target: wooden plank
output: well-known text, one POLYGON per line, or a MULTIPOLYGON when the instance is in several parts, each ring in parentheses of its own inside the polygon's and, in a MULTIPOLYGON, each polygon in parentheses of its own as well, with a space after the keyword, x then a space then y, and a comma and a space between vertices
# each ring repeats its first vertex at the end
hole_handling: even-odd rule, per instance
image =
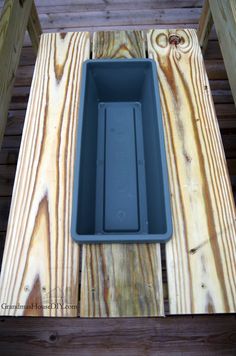
MULTIPOLYGON (((160 245, 156 244, 108 244, 104 245, 84 245, 82 252, 82 263, 80 315, 83 317, 94 317, 155 316, 164 315, 162 282, 161 271, 161 262, 160 245)), ((123 31, 114 33, 96 33, 94 36, 94 47, 93 58, 107 58, 112 55, 112 58, 137 57, 145 57, 145 49, 141 32, 126 32, 123 31)))
POLYGON ((228 76, 229 81, 234 99, 236 105, 236 102, 236 46, 236 0, 230 0, 226 1, 222 0, 209 0, 210 7, 213 18, 214 23, 219 41, 225 65, 228 76))
MULTIPOLYGON (((135 0, 135 3, 147 5, 148 4, 155 6, 159 8, 166 8, 171 7, 175 8, 182 7, 201 7, 203 3, 203 0, 135 0)), ((88 0, 67 0, 66 3, 67 6, 81 6, 81 10, 82 6, 86 8, 91 5, 95 7, 95 6, 104 5, 104 1, 105 0, 90 0, 88 4, 88 0)), ((65 5, 65 0, 35 0, 37 7, 47 7, 65 5)), ((122 8, 123 4, 127 4, 129 2, 126 0, 109 0, 109 2, 105 3, 106 6, 114 7, 118 5, 122 8)), ((1 2, 4 0, 0 0, 0 4, 1 2)))
POLYGON ((79 246, 72 241, 70 234, 71 207, 76 127, 77 123, 79 94, 82 62, 89 57, 89 33, 69 33, 64 35, 56 34, 50 34, 42 35, 34 75, 25 122, 14 187, 8 226, 0 283, 0 301, 12 304, 30 305, 34 303, 47 305, 51 302, 62 302, 72 307, 53 309, 28 308, 6 310, 1 308, 0 314, 8 315, 76 316, 78 299, 79 253, 79 246))
POLYGON ((203 53, 205 53, 207 46, 211 30, 213 25, 213 21, 211 11, 209 5, 209 0, 205 0, 202 10, 201 16, 199 21, 199 25, 197 33, 199 41, 199 43, 203 53))
POLYGON ((43 4, 41 0, 37 3, 38 13, 58 13, 81 12, 104 11, 121 10, 125 10, 127 11, 141 9, 139 10, 150 9, 156 10, 158 9, 185 8, 200 8, 203 2, 202 0, 198 1, 192 0, 180 0, 176 1, 170 0, 162 1, 164 0, 147 0, 129 1, 125 0, 119 1, 113 1, 105 2, 102 0, 97 1, 91 0, 88 2, 74 1, 74 3, 62 2, 56 5, 52 2, 48 2, 43 4))
MULTIPOLYGON (((125 6, 134 5, 134 4, 153 7, 160 8, 172 8, 191 7, 193 8, 198 7, 202 7, 203 3, 203 0, 137 0, 128 2, 127 0, 111 0, 108 2, 104 2, 104 0, 90 0, 89 2, 86 0, 67 0, 66 2, 63 0, 35 0, 35 3, 38 9, 51 8, 54 6, 54 8, 60 8, 62 7, 68 9, 73 8, 77 6, 78 10, 83 11, 93 9, 100 7, 107 10, 118 7, 118 8, 122 8, 125 6)), ((5 0, 0 0, 0 8, 3 4, 5 0)))
POLYGON ((138 6, 142 6, 148 8, 174 8, 185 7, 189 8, 202 7, 203 0, 137 0, 133 1, 121 0, 111 0, 108 2, 104 2, 104 0, 90 0, 89 2, 86 0, 67 0, 66 3, 62 0, 55 0, 57 1, 49 0, 35 0, 38 10, 43 12, 46 8, 51 9, 54 5, 54 11, 61 11, 61 8, 70 11, 71 7, 73 12, 76 8, 80 11, 102 9, 106 10, 119 9, 126 9, 132 7, 138 6))
POLYGON ((42 33, 42 31, 39 19, 35 5, 34 1, 33 1, 29 18, 28 22, 27 27, 32 44, 33 47, 36 54, 37 54, 38 49, 40 40, 40 37, 42 33))
POLYGON ((47 28, 48 29, 57 27, 62 28, 68 27, 75 28, 79 25, 80 27, 87 26, 91 28, 99 26, 136 25, 152 25, 166 24, 166 22, 178 24, 179 23, 185 23, 187 24, 198 23, 199 18, 201 11, 200 7, 193 10, 188 8, 184 8, 180 10, 175 8, 171 8, 169 9, 157 9, 154 11, 153 9, 131 10, 133 11, 121 10, 101 11, 77 12, 67 13, 69 12, 61 13, 53 13, 39 14, 39 17, 42 28, 47 28))
POLYGON ((40 20, 45 28, 51 28, 55 26, 62 27, 66 25, 72 27, 77 26, 78 21, 80 21, 80 25, 82 26, 90 22, 93 28, 95 26, 113 25, 111 26, 120 25, 149 25, 165 24, 167 20, 171 23, 197 23, 201 10, 197 8, 193 10, 184 7, 181 12, 177 9, 172 9, 163 9, 159 10, 147 9, 127 11, 128 10, 115 10, 107 12, 99 11, 95 11, 87 13, 75 12, 70 14, 62 13, 50 14, 50 22, 47 14, 40 14, 40 20))
POLYGON ((145 56, 145 47, 144 38, 142 32, 138 31, 115 31, 113 32, 95 32, 93 39, 93 58, 112 58, 116 59, 129 58, 141 58, 145 56))
POLYGON ((197 36, 195 30, 155 30, 148 33, 148 55, 157 62, 160 87, 163 117, 165 128, 166 145, 168 161, 174 230, 173 238, 166 245, 166 259, 168 278, 170 313, 175 314, 216 313, 236 312, 236 288, 235 284, 236 268, 236 223, 234 202, 218 125, 215 115, 211 95, 208 89, 209 85, 197 36))
POLYGON ((149 318, 101 319, 97 320, 78 318, 71 319, 67 318, 60 319, 44 318, 2 318, 2 326, 0 330, 0 345, 3 356, 10 356, 15 355, 22 356, 37 356, 46 354, 47 356, 64 355, 71 356, 77 354, 81 356, 117 356, 126 355, 130 356, 159 355, 163 356, 167 355, 174 356, 186 355, 191 356, 234 356, 236 348, 236 329, 235 316, 231 315, 211 316, 200 316, 190 317, 184 316, 160 318, 149 318))
POLYGON ((0 76, 1 80, 0 87, 0 148, 1 146, 7 119, 7 112, 11 97, 11 93, 13 86, 16 72, 19 62, 20 55, 22 47, 27 23, 32 4, 32 0, 26 1, 22 1, 6 0, 3 7, 0 20, 0 76))

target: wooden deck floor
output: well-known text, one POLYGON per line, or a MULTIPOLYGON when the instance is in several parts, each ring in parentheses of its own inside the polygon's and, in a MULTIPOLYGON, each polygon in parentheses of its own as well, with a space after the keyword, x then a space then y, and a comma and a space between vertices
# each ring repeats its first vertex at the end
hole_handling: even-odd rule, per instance
MULTIPOLYGON (((203 0, 176 0, 172 1, 166 0, 117 0, 92 0, 88 1, 82 0, 35 0, 44 32, 85 30, 93 32, 100 29, 104 30, 125 29, 172 28, 181 27, 197 28, 203 0)), ((35 57, 28 36, 25 37, 25 45, 22 51, 20 66, 18 71, 9 112, 8 123, 2 149, 0 153, 0 259, 2 255, 12 191, 21 136, 35 61, 35 57)), ((230 175, 234 190, 236 194, 236 112, 216 34, 213 28, 205 57, 205 62, 210 83, 225 150, 230 175)), ((27 338, 33 340, 38 337, 40 346, 36 351, 40 354, 43 350, 44 346, 49 347, 56 346, 54 352, 59 352, 60 343, 69 337, 73 340, 77 337, 75 329, 70 332, 66 332, 68 326, 65 321, 61 321, 61 332, 57 333, 56 326, 57 322, 49 321, 45 334, 38 335, 37 327, 45 322, 28 319, 22 332, 23 323, 22 319, 16 323, 8 319, 2 319, 3 323, 0 329, 0 344, 6 350, 4 355, 14 354, 14 349, 21 344, 21 339, 27 338), (13 325, 15 325, 14 334, 18 333, 18 341, 10 348, 8 342, 13 325), (30 327, 34 328, 31 335, 30 327)), ((208 328, 195 338, 196 349, 190 354, 198 354, 206 341, 208 354, 232 354, 236 348, 235 333, 235 317, 226 315, 221 317, 211 317, 208 328), (224 324, 229 322, 228 329, 224 331, 224 324), (219 324, 214 332, 215 324, 214 320, 219 324), (222 338, 220 342, 216 342, 217 336, 222 338), (225 349, 225 344, 231 345, 225 349), (214 342, 208 340, 212 337, 214 342)), ((111 339, 120 327, 119 322, 115 328, 114 324, 111 334, 106 331, 106 342, 96 341, 100 345, 99 352, 103 354, 109 354, 109 351, 119 355, 124 353, 125 348, 112 347, 111 339)), ((178 351, 189 352, 188 342, 195 337, 193 332, 184 340, 184 328, 185 318, 173 318, 173 330, 181 324, 181 345, 178 351)), ((129 354, 138 355, 145 354, 154 354, 157 349, 167 352, 172 349, 161 348, 156 342, 152 343, 141 351, 133 347, 129 354)), ((144 332, 150 336, 151 329, 155 338, 163 337, 164 333, 158 334, 158 327, 150 322, 144 332)), ((131 342, 143 332, 138 329, 126 340, 131 342)), ((204 325, 207 317, 198 317, 196 325, 204 325)), ((26 350, 30 343, 29 341, 25 349, 20 349, 19 354, 37 354, 26 350)), ((87 343, 80 336, 77 344, 74 340, 73 345, 84 345, 87 343)), ((62 354, 69 355, 70 346, 67 342, 67 347, 61 350, 62 354)), ((90 354, 96 350, 96 342, 91 350, 86 353, 83 346, 83 354, 90 354)), ((129 329, 135 328, 136 321, 129 320, 129 329)), ((171 322, 163 322, 168 333, 171 322)), ((86 323, 82 325, 80 320, 81 328, 89 327, 86 323)), ((170 343, 171 339, 167 338, 165 342, 170 343)), ((177 349, 173 347, 172 351, 176 353, 177 349)), ((90 337, 96 333, 94 329, 90 337)), ((173 343, 177 343, 177 339, 173 339, 173 343)), ((123 336, 120 334, 120 343, 123 336)), ((0 6, 4 2, 0 0, 0 6)), ((191 320, 187 318, 189 325, 191 320)))

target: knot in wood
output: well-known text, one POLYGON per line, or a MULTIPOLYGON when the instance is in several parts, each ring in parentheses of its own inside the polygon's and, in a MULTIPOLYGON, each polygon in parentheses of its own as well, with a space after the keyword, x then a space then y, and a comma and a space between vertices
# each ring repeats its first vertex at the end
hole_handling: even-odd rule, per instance
POLYGON ((181 37, 177 35, 170 35, 169 38, 169 43, 176 46, 179 44, 180 44, 181 40, 181 37))

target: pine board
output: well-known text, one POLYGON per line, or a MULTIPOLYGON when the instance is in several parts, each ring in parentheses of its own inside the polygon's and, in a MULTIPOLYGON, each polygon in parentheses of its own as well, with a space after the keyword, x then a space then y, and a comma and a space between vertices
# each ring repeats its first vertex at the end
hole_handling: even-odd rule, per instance
POLYGON ((70 234, 71 202, 75 144, 75 137, 78 113, 79 87, 80 83, 82 62, 89 57, 90 38, 88 33, 69 33, 65 35, 55 34, 46 34, 42 35, 33 79, 20 150, 14 187, 3 259, 0 284, 0 303, 28 305, 34 303, 47 305, 51 302, 62 302, 73 306, 68 309, 62 308, 42 309, 38 308, 28 309, 24 308, 15 310, 1 307, 0 315, 67 316, 76 316, 78 299, 79 257, 79 248, 77 244, 73 243, 70 234))
POLYGON ((195 30, 153 30, 148 33, 148 53, 157 63, 166 140, 174 230, 173 238, 166 245, 166 256, 170 310, 171 314, 218 313, 236 312, 236 288, 235 284, 236 268, 236 245, 235 208, 221 139, 203 60, 195 30), (180 44, 169 44, 169 37, 172 33, 180 37, 180 44))
MULTIPOLYGON (((156 244, 108 244, 104 245, 84 245, 82 251, 81 301, 80 317, 124 317, 159 316, 164 314, 161 260, 160 245, 156 244)), ((145 57, 145 52, 143 35, 140 31, 132 32, 119 31, 111 33, 98 32, 94 36, 93 58, 116 58, 145 57)))

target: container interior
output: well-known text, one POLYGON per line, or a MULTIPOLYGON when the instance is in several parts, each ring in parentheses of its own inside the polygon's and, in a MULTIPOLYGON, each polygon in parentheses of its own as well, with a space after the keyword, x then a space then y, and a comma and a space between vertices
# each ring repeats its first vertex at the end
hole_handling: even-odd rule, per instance
POLYGON ((155 100, 153 75, 151 62, 114 62, 87 62, 81 143, 77 220, 77 233, 82 235, 105 234, 165 234, 167 227, 162 169, 161 154, 163 147, 160 146, 157 104, 155 100))

